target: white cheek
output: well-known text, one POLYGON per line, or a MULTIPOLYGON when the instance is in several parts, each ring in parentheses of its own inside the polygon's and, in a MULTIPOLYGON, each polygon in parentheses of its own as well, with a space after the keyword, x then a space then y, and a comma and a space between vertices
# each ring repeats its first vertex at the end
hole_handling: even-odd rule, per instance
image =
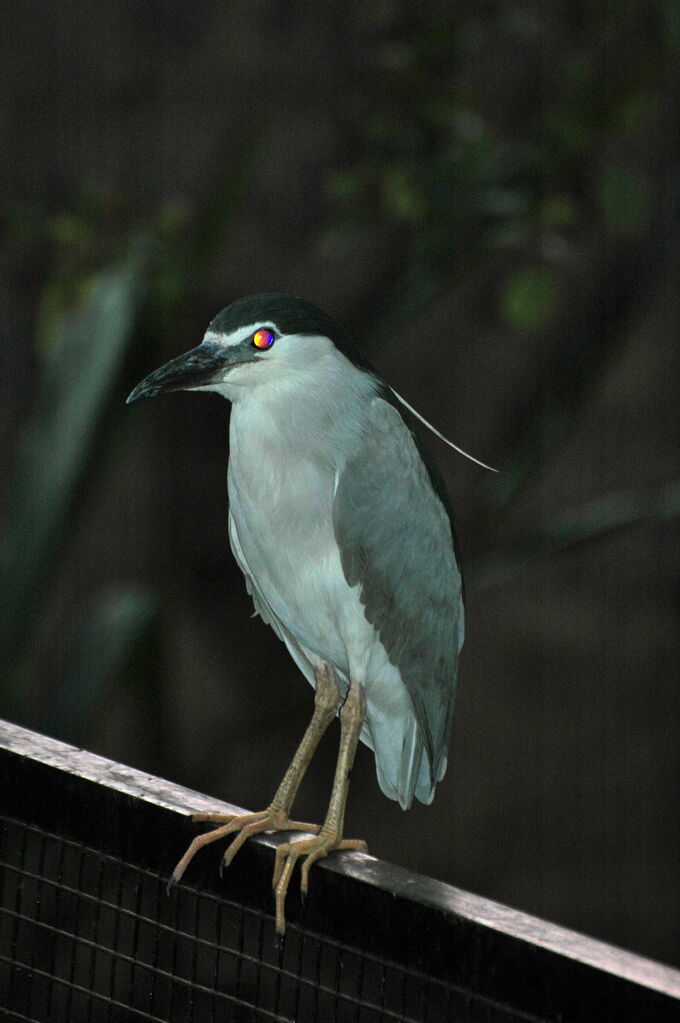
POLYGON ((255 384, 262 382, 267 369, 259 361, 233 365, 225 375, 224 380, 188 389, 192 391, 217 393, 232 401, 237 400, 243 392, 252 390, 255 384))
POLYGON ((267 360, 259 358, 257 360, 245 363, 235 365, 229 370, 225 377, 224 384, 228 386, 232 385, 238 387, 252 387, 261 383, 271 376, 272 372, 272 367, 267 365, 267 360))

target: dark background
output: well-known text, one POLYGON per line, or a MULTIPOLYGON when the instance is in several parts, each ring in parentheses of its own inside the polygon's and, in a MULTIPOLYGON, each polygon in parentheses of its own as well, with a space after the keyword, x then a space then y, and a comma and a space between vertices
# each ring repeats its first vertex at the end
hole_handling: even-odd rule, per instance
MULTIPOLYGON (((311 713, 311 692, 270 630, 255 618, 228 546, 226 503, 227 405, 216 397, 178 394, 126 409, 125 394, 150 369, 198 343, 209 320, 229 301, 251 291, 288 290, 316 301, 348 326, 394 388, 458 444, 501 470, 495 477, 429 439, 452 496, 466 572, 468 619, 449 769, 432 805, 404 813, 378 790, 370 751, 361 748, 350 794, 347 835, 367 838, 374 854, 655 957, 680 964, 678 520, 680 492, 677 402, 680 357, 679 102, 680 14, 676 3, 436 2, 133 2, 46 4, 6 3, 0 55, 1 325, 0 421, 5 524, 2 539, 2 716, 256 810, 268 802, 311 713)), ((297 815, 322 818, 330 787, 337 735, 332 729, 299 796, 297 815)))

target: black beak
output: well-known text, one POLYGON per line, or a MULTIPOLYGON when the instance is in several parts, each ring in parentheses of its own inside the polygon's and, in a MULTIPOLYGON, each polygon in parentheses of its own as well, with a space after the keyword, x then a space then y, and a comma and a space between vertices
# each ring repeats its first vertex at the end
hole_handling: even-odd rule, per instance
POLYGON ((221 381, 228 367, 245 362, 256 361, 257 356, 252 352, 239 346, 224 347, 214 342, 204 342, 199 346, 165 364, 150 374, 136 386, 127 398, 128 404, 144 398, 152 397, 165 392, 204 386, 221 381))

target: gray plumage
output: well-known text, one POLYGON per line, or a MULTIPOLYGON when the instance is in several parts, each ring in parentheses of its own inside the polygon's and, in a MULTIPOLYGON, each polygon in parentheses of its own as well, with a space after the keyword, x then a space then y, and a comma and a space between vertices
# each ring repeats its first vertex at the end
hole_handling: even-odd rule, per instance
POLYGON ((334 528, 348 585, 360 584, 360 597, 367 619, 374 627, 391 663, 400 670, 419 729, 412 755, 413 763, 405 788, 405 803, 410 804, 413 794, 412 780, 416 780, 418 798, 429 803, 436 783, 444 774, 450 729, 458 655, 463 639, 463 610, 460 573, 455 558, 450 521, 442 501, 435 491, 414 440, 396 408, 377 397, 366 408, 366 429, 360 446, 339 478, 334 507, 334 528), (423 746, 430 770, 418 784, 423 746))

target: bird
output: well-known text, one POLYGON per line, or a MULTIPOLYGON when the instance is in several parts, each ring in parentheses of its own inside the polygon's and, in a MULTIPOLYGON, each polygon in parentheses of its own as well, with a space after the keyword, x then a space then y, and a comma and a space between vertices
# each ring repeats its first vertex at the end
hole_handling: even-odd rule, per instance
POLYGON ((415 799, 429 805, 446 769, 459 656, 464 636, 463 583, 450 503, 439 473, 424 449, 413 418, 435 429, 384 382, 341 325, 311 302, 289 294, 250 295, 232 302, 212 320, 200 344, 146 376, 129 395, 127 403, 177 390, 215 392, 231 402, 228 467, 229 541, 257 613, 272 628, 315 691, 313 716, 270 805, 261 812, 235 815, 195 814, 193 820, 214 826, 194 839, 172 873, 177 883, 198 850, 217 839, 232 838, 222 860, 226 867, 249 836, 268 831, 304 832, 277 846, 273 877, 276 933, 285 933, 285 899, 296 863, 302 859, 300 889, 306 895, 310 866, 333 850, 366 851, 366 842, 343 837, 350 774, 359 740, 372 749, 381 792, 407 810, 415 799), (341 723, 335 776, 323 825, 291 819, 292 803, 320 740, 337 714, 341 723))

